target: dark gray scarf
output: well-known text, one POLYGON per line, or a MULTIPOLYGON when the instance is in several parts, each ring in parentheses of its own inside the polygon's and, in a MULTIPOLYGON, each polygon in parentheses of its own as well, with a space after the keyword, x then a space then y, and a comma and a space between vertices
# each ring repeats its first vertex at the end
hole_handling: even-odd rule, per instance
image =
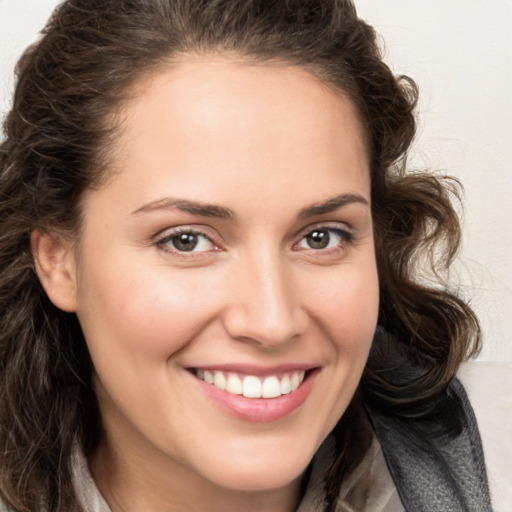
POLYGON ((474 413, 462 384, 455 378, 449 386, 443 400, 443 407, 435 414, 426 419, 402 418, 367 408, 374 429, 382 448, 392 477, 396 485, 406 512, 488 512, 492 510, 481 440, 474 413))

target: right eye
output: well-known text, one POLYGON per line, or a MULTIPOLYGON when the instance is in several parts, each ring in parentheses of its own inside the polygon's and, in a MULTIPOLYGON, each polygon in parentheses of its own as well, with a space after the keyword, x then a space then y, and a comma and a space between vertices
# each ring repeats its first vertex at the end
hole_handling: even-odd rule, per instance
POLYGON ((218 246, 211 241, 205 234, 191 230, 179 230, 170 233, 166 233, 163 237, 159 239, 156 243, 159 247, 166 251, 178 253, 198 253, 218 250, 218 246))

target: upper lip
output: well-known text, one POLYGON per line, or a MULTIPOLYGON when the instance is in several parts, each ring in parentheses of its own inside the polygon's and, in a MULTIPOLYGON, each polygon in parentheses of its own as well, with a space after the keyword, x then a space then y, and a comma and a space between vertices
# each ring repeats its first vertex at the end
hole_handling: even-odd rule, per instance
POLYGON ((296 371, 307 371, 318 367, 319 366, 314 364, 300 363, 295 364, 291 363, 287 363, 269 366, 265 366, 246 364, 226 363, 228 364, 211 364, 192 366, 190 366, 186 369, 193 370, 200 369, 206 371, 220 371, 230 373, 234 373, 257 376, 261 377, 279 374, 290 373, 296 371))

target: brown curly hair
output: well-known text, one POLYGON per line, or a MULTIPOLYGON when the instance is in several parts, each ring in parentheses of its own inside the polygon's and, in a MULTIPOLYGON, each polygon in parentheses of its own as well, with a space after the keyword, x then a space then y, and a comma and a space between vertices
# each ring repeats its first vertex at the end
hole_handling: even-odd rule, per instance
MULTIPOLYGON (((447 268, 457 252, 460 234, 458 219, 451 201, 459 189, 455 182, 426 173, 406 174, 405 157, 415 132, 416 85, 408 77, 395 77, 382 59, 374 29, 357 17, 353 3, 347 0, 65 0, 54 12, 38 42, 27 49, 17 65, 17 82, 12 109, 4 122, 5 138, 0 147, 0 449, 0 497, 13 511, 61 512, 79 509, 71 478, 71 455, 77 444, 89 456, 98 442, 101 424, 91 381, 91 363, 77 317, 53 307, 38 281, 30 248, 30 233, 37 228, 78 237, 80 230, 79 200, 85 188, 99 186, 107 170, 109 144, 117 131, 113 119, 131 85, 146 72, 164 65, 174 56, 192 53, 229 52, 256 62, 277 60, 304 68, 347 95, 355 105, 366 134, 371 160, 372 204, 380 285, 379 329, 359 388, 364 402, 406 416, 426 416, 462 362, 479 348, 479 323, 467 304, 441 284, 427 285, 417 273, 427 258, 437 276, 441 266, 447 268)), ((328 474, 326 510, 333 510, 343 475, 350 469, 355 457, 350 455, 347 425, 355 413, 350 407, 335 431, 339 456, 328 474)))

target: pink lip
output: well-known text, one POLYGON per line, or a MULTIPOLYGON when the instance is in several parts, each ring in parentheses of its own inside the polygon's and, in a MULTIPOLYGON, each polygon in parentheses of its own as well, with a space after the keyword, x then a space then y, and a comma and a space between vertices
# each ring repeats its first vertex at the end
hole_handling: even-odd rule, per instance
MULTIPOLYGON (((241 395, 234 395, 219 389, 212 385, 205 382, 189 373, 199 387, 212 401, 229 414, 243 420, 262 423, 276 421, 289 415, 299 408, 306 400, 312 388, 313 382, 319 370, 315 369, 307 373, 304 380, 296 390, 288 394, 275 398, 247 398, 241 395)), ((241 366, 231 367, 223 366, 221 370, 260 376, 287 372, 285 370, 274 367, 270 373, 268 370, 255 372, 253 367, 249 372, 245 366, 243 372, 241 366)), ((303 369, 296 366, 291 371, 303 369)), ((200 369, 213 369, 213 367, 208 368, 202 367, 200 369)))

